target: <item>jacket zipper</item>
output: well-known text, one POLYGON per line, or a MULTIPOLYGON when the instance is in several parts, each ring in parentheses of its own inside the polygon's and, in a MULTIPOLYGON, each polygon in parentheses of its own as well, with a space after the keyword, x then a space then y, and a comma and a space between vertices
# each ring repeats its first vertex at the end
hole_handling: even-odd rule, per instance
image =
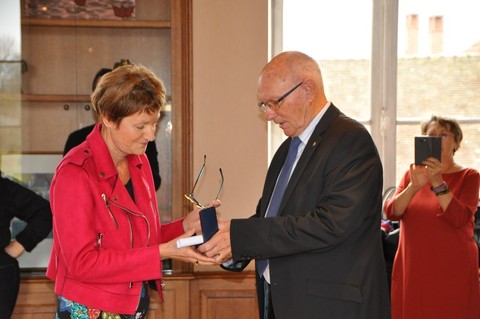
POLYGON ((107 210, 111 217, 114 223, 116 229, 118 229, 118 224, 113 214, 110 209, 110 206, 105 194, 103 194, 101 195, 105 203, 107 210))
MULTIPOLYGON (((148 219, 142 214, 137 213, 132 211, 127 208, 117 204, 115 202, 109 201, 107 202, 111 204, 111 205, 116 206, 116 207, 121 209, 134 216, 141 217, 145 222, 147 226, 147 241, 146 245, 148 246, 149 245, 150 237, 150 225, 148 219)), ((131 240, 131 246, 133 249, 133 230, 131 225, 130 218, 128 218, 130 226, 131 240)))
POLYGON ((101 248, 102 244, 102 239, 103 235, 102 233, 98 233, 97 236, 96 246, 97 248, 101 248))
MULTIPOLYGON (((147 227, 147 241, 146 245, 148 246, 149 245, 150 237, 150 225, 148 220, 144 215, 136 213, 132 211, 127 208, 117 204, 107 199, 106 195, 102 193, 102 197, 105 203, 107 209, 111 217, 114 222, 116 229, 118 229, 118 224, 113 214, 110 209, 110 204, 125 211, 129 214, 139 217, 143 218, 146 223, 147 227)), ((129 215, 127 215, 127 218, 129 222, 130 234, 130 245, 133 249, 134 239, 133 229, 132 225, 131 220, 129 215)), ((129 288, 132 288, 134 285, 133 281, 129 283, 129 288)), ((100 239, 101 241, 101 236, 100 239)))

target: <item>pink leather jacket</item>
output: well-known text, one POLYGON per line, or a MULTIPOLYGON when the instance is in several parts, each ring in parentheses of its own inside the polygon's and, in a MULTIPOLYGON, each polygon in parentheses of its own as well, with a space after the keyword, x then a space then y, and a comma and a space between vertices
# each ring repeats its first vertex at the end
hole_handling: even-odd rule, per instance
POLYGON ((156 280, 160 299, 162 299, 160 280, 162 276, 162 264, 158 245, 173 239, 184 233, 181 220, 161 226, 160 223, 152 174, 146 156, 131 155, 127 158, 134 191, 134 202, 118 176, 117 171, 100 133, 100 123, 95 128, 85 141, 66 155, 57 168, 50 190, 50 199, 53 216, 53 245, 46 276, 55 281, 55 293, 73 301, 101 310, 115 313, 132 314, 136 310, 143 281, 156 280))

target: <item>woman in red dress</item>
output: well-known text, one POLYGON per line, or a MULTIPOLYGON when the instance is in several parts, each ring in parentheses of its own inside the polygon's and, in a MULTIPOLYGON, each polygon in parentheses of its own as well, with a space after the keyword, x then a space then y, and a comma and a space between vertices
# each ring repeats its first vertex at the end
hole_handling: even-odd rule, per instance
POLYGON ((393 268, 391 297, 392 301, 392 319, 461 319, 480 319, 480 289, 478 273, 478 250, 473 238, 474 216, 478 204, 480 179, 479 174, 475 169, 462 167, 454 161, 454 154, 459 149, 463 136, 460 126, 456 120, 434 116, 422 125, 422 135, 439 136, 443 139, 441 161, 431 157, 424 161, 422 166, 410 165, 410 169, 404 175, 393 198, 386 202, 385 209, 388 218, 392 220, 400 220, 400 240, 393 268))

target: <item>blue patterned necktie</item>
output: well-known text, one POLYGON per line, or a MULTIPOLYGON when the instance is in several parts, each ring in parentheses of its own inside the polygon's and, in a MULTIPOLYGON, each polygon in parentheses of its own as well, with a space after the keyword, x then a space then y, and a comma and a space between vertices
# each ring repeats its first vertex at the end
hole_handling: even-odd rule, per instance
MULTIPOLYGON (((293 165, 295 161, 297 155, 298 147, 301 143, 301 139, 297 137, 293 138, 290 144, 288 154, 278 178, 275 188, 273 192, 269 206, 265 217, 273 217, 277 215, 279 207, 281 202, 290 177, 293 165)), ((257 271, 261 278, 268 264, 268 260, 267 259, 263 260, 257 260, 257 271)))

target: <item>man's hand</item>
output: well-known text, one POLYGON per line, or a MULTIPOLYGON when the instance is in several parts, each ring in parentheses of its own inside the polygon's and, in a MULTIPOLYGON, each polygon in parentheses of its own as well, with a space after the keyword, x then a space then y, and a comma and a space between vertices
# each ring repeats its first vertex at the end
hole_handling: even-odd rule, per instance
POLYGON ((220 264, 232 258, 231 244, 230 239, 230 221, 218 220, 219 230, 209 241, 201 245, 198 250, 204 254, 205 256, 215 258, 216 263, 220 264))

